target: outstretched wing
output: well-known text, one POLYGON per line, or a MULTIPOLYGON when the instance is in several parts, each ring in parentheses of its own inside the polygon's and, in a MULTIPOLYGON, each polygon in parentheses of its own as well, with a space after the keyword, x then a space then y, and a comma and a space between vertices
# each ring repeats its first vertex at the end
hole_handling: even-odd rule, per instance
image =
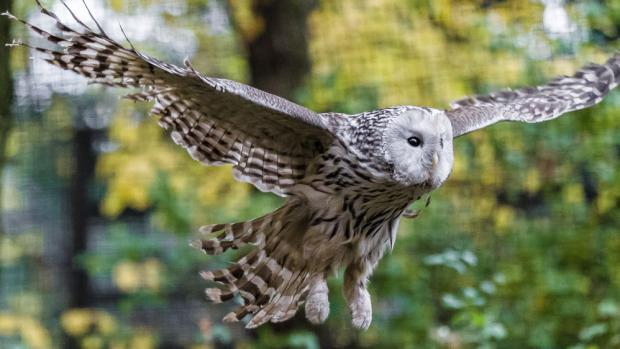
POLYGON ((159 124, 170 131, 173 141, 185 148, 194 159, 209 165, 232 164, 235 177, 239 180, 251 183, 263 191, 270 191, 279 195, 287 195, 288 189, 303 177, 310 161, 329 144, 334 136, 330 129, 330 121, 327 116, 320 115, 282 98, 234 81, 203 76, 186 61, 184 67, 168 64, 138 52, 132 45, 125 47, 109 37, 95 20, 98 30, 93 30, 84 23, 65 5, 73 17, 82 28, 78 31, 62 23, 54 13, 46 9, 36 0, 42 13, 54 19, 61 34, 54 35, 8 13, 4 14, 23 23, 50 43, 63 49, 57 50, 31 46, 18 42, 12 44, 28 46, 47 55, 46 61, 63 69, 73 71, 88 78, 90 82, 120 87, 141 88, 141 92, 128 95, 130 99, 145 101, 156 100, 151 113, 159 117, 159 124))
POLYGON ((558 77, 545 85, 497 92, 486 96, 469 97, 452 103, 451 109, 446 112, 452 124, 454 137, 456 137, 501 121, 518 121, 530 123, 542 122, 556 118, 567 112, 586 108, 598 103, 614 88, 618 85, 620 78, 620 53, 613 55, 605 64, 590 64, 585 66, 572 76, 558 77))

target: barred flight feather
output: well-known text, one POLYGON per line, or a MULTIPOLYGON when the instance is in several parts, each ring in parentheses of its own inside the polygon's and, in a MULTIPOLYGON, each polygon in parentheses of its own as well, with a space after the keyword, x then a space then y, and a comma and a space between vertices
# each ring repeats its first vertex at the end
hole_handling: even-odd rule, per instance
POLYGON ((247 327, 252 328, 269 321, 283 321, 293 316, 302 302, 304 291, 308 289, 312 273, 299 265, 300 261, 288 257, 282 245, 287 245, 282 239, 283 229, 287 229, 286 221, 300 205, 296 202, 292 202, 273 212, 255 220, 238 223, 208 225, 201 228, 201 233, 205 235, 204 239, 193 242, 192 246, 202 249, 206 254, 215 255, 250 244, 258 247, 229 267, 219 270, 201 272, 203 279, 217 283, 219 287, 206 289, 206 296, 214 303, 220 303, 231 299, 238 295, 244 300, 244 304, 226 316, 225 321, 237 321, 249 314, 254 314, 247 327))
POLYGON ((545 85, 524 88, 516 90, 504 90, 484 96, 468 97, 451 103, 451 109, 446 112, 452 123, 455 137, 465 134, 500 121, 520 121, 530 123, 542 122, 556 118, 567 112, 586 108, 598 103, 620 82, 620 54, 615 54, 603 64, 587 64, 572 76, 563 76, 555 78, 545 85))
POLYGON ((52 12, 45 8, 36 0, 41 12, 54 20, 56 27, 61 33, 54 34, 8 13, 4 14, 23 23, 48 42, 61 47, 60 51, 31 45, 16 41, 14 45, 27 46, 46 55, 45 61, 66 70, 73 71, 88 78, 93 83, 126 88, 142 88, 146 90, 126 95, 130 99, 136 101, 156 101, 151 113, 158 117, 161 126, 172 131, 173 140, 184 147, 193 158, 209 165, 233 164, 235 177, 239 180, 251 183, 263 191, 270 191, 280 195, 287 195, 289 187, 302 178, 309 163, 333 138, 329 119, 281 98, 239 83, 204 76, 195 70, 186 59, 184 67, 165 63, 136 51, 134 47, 127 48, 107 36, 93 17, 99 32, 94 31, 82 21, 65 5, 80 27, 80 32, 66 25, 52 12), (252 152, 244 152, 248 147, 252 152))

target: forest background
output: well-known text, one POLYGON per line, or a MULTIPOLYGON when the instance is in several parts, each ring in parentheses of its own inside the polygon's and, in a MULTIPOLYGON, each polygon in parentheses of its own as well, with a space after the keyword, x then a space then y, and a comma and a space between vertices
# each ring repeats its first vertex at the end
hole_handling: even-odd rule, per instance
MULTIPOLYGON (((331 316, 323 326, 309 326, 300 313, 293 321, 246 332, 240 324, 223 324, 220 319, 232 306, 207 304, 198 271, 227 264, 235 254, 208 258, 186 244, 202 224, 253 218, 276 208, 282 200, 234 181, 229 167, 206 168, 192 161, 147 115, 149 106, 118 99, 123 91, 87 85, 83 79, 47 65, 26 49, 0 49, 0 203, 0 347, 5 348, 385 348, 620 348, 620 92, 613 92, 602 104, 541 125, 500 124, 455 140, 455 167, 449 181, 433 195, 432 204, 416 219, 402 222, 394 251, 382 260, 370 283, 375 315, 368 332, 353 331, 340 293, 341 274, 330 280, 331 316)), ((602 62, 620 46, 620 2, 595 0, 460 0, 86 0, 111 35, 120 40, 119 22, 138 49, 164 60, 179 63, 188 55, 197 69, 209 75, 238 80, 294 100, 314 110, 355 113, 388 106, 407 104, 446 107, 450 101, 468 95, 539 83, 559 74, 570 74, 585 62, 602 62)), ((34 1, 0 0, 0 7, 50 29, 51 22, 35 10, 34 1)), ((37 41, 28 31, 1 17, 0 43, 15 37, 37 41)), ((74 23, 59 1, 42 1, 70 23, 74 23)), ((80 0, 67 1, 83 18, 86 13, 80 0)))

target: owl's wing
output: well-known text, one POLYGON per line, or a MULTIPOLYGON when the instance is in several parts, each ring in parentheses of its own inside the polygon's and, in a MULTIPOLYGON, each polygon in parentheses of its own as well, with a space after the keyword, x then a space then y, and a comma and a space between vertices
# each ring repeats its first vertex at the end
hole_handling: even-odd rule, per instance
POLYGON ((88 78, 90 82, 119 87, 141 88, 142 92, 131 94, 127 98, 144 101, 155 100, 151 113, 159 118, 159 125, 171 131, 172 139, 187 150, 194 159, 209 165, 232 164, 235 177, 239 180, 251 183, 261 190, 284 196, 289 188, 302 178, 310 161, 328 145, 334 136, 330 129, 330 121, 328 117, 316 113, 282 98, 234 81, 207 77, 194 70, 186 60, 184 67, 168 64, 138 52, 129 41, 130 47, 125 47, 109 37, 95 20, 98 30, 93 30, 81 21, 67 8, 82 28, 78 31, 63 24, 55 14, 42 7, 37 0, 41 12, 55 20, 60 34, 54 35, 9 14, 4 14, 23 23, 50 43, 61 49, 57 50, 31 46, 15 41, 13 45, 28 46, 47 55, 46 61, 63 69, 75 72, 88 78))
POLYGON ((454 138, 501 121, 518 121, 530 123, 542 122, 556 118, 567 112, 586 108, 598 103, 620 82, 620 53, 617 53, 604 64, 590 64, 583 67, 572 76, 561 76, 544 85, 513 90, 500 91, 486 96, 479 96, 462 99, 451 103, 451 109, 446 111, 448 117, 452 123, 454 138))

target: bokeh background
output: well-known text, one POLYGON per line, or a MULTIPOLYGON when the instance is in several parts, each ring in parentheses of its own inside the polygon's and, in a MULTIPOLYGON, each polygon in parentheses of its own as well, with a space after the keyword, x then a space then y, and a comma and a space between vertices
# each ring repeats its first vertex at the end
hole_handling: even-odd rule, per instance
MULTIPOLYGON (((0 155, 2 212, 0 227, 0 348, 309 348, 620 348, 620 92, 612 93, 601 105, 540 125, 502 124, 463 137, 455 142, 456 162, 453 174, 419 218, 402 223, 394 251, 383 259, 370 284, 375 314, 372 326, 365 333, 353 330, 340 294, 341 274, 330 279, 331 314, 326 324, 317 327, 307 324, 300 313, 293 321, 246 332, 241 324, 224 324, 219 319, 233 306, 207 304, 198 270, 221 266, 235 258, 234 253, 215 259, 190 248, 187 242, 202 224, 245 220, 278 207, 280 199, 235 182, 228 167, 206 168, 175 146, 147 114, 149 106, 120 100, 121 91, 86 85, 84 79, 46 65, 31 51, 0 47, 0 155)), ((620 46, 620 1, 595 0, 207 0, 86 0, 111 36, 122 39, 119 22, 137 47, 152 55, 178 64, 187 55, 198 69, 210 75, 235 79, 281 95, 319 111, 359 112, 392 105, 410 104, 446 107, 452 99, 502 88, 540 83, 558 74, 569 74, 588 61, 602 62, 620 46)), ((14 13, 50 29, 51 21, 37 12, 32 0, 0 0, 0 11, 10 7, 14 13)), ((30 42, 40 42, 23 28, 0 18, 0 43, 18 37, 30 42)), ((42 1, 69 23, 74 23, 58 1, 42 1)), ((67 1, 83 19, 87 15, 80 0, 67 1)))

